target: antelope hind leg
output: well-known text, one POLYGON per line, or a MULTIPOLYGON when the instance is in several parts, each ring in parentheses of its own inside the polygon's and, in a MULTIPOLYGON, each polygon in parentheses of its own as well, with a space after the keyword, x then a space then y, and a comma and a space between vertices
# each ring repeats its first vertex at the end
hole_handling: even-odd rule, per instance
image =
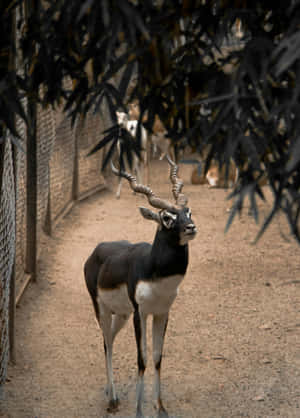
POLYGON ((138 375, 136 391, 136 397, 137 401, 136 418, 143 418, 142 407, 144 396, 144 374, 147 364, 147 355, 146 332, 146 327, 147 317, 139 312, 137 308, 134 313, 134 323, 136 342, 137 346, 138 362, 138 375))
POLYGON ((113 376, 112 357, 113 348, 112 319, 112 314, 107 309, 102 306, 100 310, 100 325, 102 330, 104 342, 104 347, 106 364, 107 382, 107 392, 109 400, 107 411, 112 413, 118 409, 118 397, 117 399, 115 388, 113 376))

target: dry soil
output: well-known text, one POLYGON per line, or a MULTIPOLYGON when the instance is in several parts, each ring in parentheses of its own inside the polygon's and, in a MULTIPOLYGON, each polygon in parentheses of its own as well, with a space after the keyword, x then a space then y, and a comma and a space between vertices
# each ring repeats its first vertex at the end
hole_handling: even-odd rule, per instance
MULTIPOLYGON (((241 217, 235 220, 228 233, 223 234, 228 214, 227 190, 221 189, 209 189, 206 185, 198 186, 189 184, 191 167, 183 166, 181 171, 194 220, 198 228, 198 235, 190 245, 190 264, 178 296, 171 310, 162 366, 163 392, 166 407, 171 417, 232 418, 242 417, 257 418, 279 417, 290 418, 300 417, 300 269, 299 246, 290 236, 288 227, 283 217, 278 215, 258 244, 252 245, 258 228, 245 209, 241 217)), ((29 286, 17 310, 17 363, 9 368, 5 401, 0 402, 0 417, 13 418, 79 418, 108 417, 105 387, 106 379, 102 338, 95 321, 92 306, 83 279, 83 264, 98 242, 117 239, 142 240, 152 241, 156 226, 140 217, 138 205, 148 205, 142 196, 134 195, 125 184, 119 201, 115 199, 113 187, 82 202, 61 222, 43 251, 39 267, 38 281, 29 286)), ((135 415, 136 352, 132 321, 117 336, 114 352, 114 371, 121 406, 115 417, 131 417, 135 415)), ((155 161, 152 166, 151 185, 158 195, 171 198, 166 162, 155 161)), ((151 330, 149 325, 149 363, 146 373, 145 416, 155 416, 152 393, 151 330)), ((271 207, 271 196, 266 186, 267 203, 260 203, 261 221, 271 207)))

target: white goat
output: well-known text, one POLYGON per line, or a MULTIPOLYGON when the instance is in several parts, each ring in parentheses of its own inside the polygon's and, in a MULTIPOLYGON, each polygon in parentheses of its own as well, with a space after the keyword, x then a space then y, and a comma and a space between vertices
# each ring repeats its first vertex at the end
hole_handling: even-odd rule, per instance
MULTIPOLYGON (((167 156, 165 155, 170 155, 175 161, 175 156, 172 148, 172 144, 171 140, 167 136, 167 131, 160 119, 156 115, 152 128, 152 132, 150 136, 150 139, 153 146, 153 153, 156 154, 158 149, 160 153, 159 160, 161 160, 167 156)), ((129 118, 133 120, 138 120, 140 116, 140 109, 138 103, 134 102, 129 104, 129 118)), ((147 116, 145 116, 142 121, 145 122, 147 121, 147 116)))
MULTIPOLYGON (((140 159, 134 152, 133 159, 133 172, 137 179, 138 183, 143 183, 143 179, 144 169, 146 166, 147 176, 147 181, 148 183, 149 171, 147 155, 147 133, 144 127, 141 125, 141 146, 140 159)), ((138 122, 137 120, 129 120, 128 114, 124 112, 116 112, 117 118, 119 125, 126 129, 134 138, 137 132, 138 122)), ((119 177, 119 182, 116 194, 116 196, 119 200, 122 186, 122 177, 119 177)), ((117 146, 119 155, 120 155, 120 150, 121 144, 119 139, 117 146)))

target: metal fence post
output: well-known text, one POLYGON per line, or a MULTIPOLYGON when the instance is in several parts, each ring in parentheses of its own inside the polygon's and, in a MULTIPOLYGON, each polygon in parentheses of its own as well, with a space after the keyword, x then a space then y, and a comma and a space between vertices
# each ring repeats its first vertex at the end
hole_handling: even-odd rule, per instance
POLYGON ((75 129, 73 130, 74 134, 74 160, 73 172, 72 193, 72 200, 77 201, 79 197, 79 160, 78 141, 78 137, 80 134, 82 129, 83 123, 83 121, 81 117, 76 122, 75 129))
MULTIPOLYGON (((27 139, 27 156, 26 160, 27 164, 27 182, 26 186, 27 200, 27 234, 26 257, 26 272, 30 274, 33 281, 36 281, 37 269, 37 200, 38 196, 37 183, 38 178, 37 155, 37 104, 35 98, 36 96, 33 90, 31 95, 28 99, 28 116, 27 139)), ((31 13, 35 5, 35 0, 26 0, 26 19, 28 20, 31 13)))
MULTIPOLYGON (((14 365, 16 362, 16 358, 15 335, 16 311, 16 239, 15 241, 15 248, 13 265, 11 274, 10 283, 9 313, 9 356, 10 360, 14 365)), ((12 145, 13 169, 13 173, 15 196, 15 206, 17 199, 17 154, 16 150, 15 145, 12 145)), ((14 231, 15 237, 17 236, 16 219, 16 210, 15 212, 14 227, 14 231)))
MULTIPOLYGON (((9 347, 10 361, 14 364, 16 360, 15 347, 15 326, 16 304, 16 241, 15 239, 14 258, 10 281, 9 309, 9 347)), ((13 176, 15 196, 15 206, 16 208, 17 194, 17 154, 16 150, 15 145, 12 144, 11 153, 12 151, 13 171, 13 176)), ((14 11, 12 18, 12 33, 11 40, 12 44, 16 47, 16 11, 14 11)), ((16 70, 16 57, 13 53, 10 56, 10 66, 16 70)), ((14 221, 14 234, 16 238, 16 212, 15 210, 14 221)), ((14 124, 16 128, 16 119, 14 115, 14 124)))
POLYGON ((49 186, 47 204, 46 216, 45 218, 44 229, 45 233, 49 235, 50 237, 52 234, 52 221, 51 202, 51 188, 50 169, 50 161, 48 165, 49 177, 49 186))
MULTIPOLYGON (((0 400, 4 399, 4 384, 6 376, 5 359, 5 347, 2 343, 2 338, 0 338, 0 400)), ((3 295, 5 291, 5 282, 1 280, 0 283, 0 318, 1 334, 6 331, 1 327, 3 326, 2 321, 4 321, 5 315, 4 309, 2 305, 3 295)), ((4 157, 5 143, 0 141, 0 194, 2 191, 2 183, 4 171, 4 157)), ((4 132, 0 127, 0 138, 4 140, 4 132)), ((0 273, 2 266, 0 263, 0 273)))
POLYGON ((16 308, 15 297, 16 299, 15 290, 15 260, 13 265, 10 283, 10 289, 9 310, 9 342, 10 360, 14 365, 16 361, 15 340, 15 320, 16 308))
POLYGON ((28 120, 29 124, 27 132, 27 183, 26 187, 27 197, 27 235, 26 258, 26 270, 31 276, 32 280, 36 281, 37 265, 37 174, 37 143, 36 128, 37 106, 33 99, 28 100, 28 120))

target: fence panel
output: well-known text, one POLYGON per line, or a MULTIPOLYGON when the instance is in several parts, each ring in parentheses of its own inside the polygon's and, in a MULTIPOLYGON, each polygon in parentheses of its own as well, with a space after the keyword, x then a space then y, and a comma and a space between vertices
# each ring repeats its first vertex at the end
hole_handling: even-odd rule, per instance
MULTIPOLYGON (((49 107, 45 109, 38 105, 37 116, 37 170, 38 174, 37 179, 37 240, 40 245, 44 238, 44 228, 47 214, 50 188, 50 161, 56 138, 56 132, 53 108, 49 107)), ((38 250, 42 246, 38 245, 38 250)))
POLYGON ((89 112, 83 124, 78 123, 77 132, 78 158, 78 169, 79 181, 78 186, 79 198, 81 198, 93 191, 104 186, 105 182, 104 178, 101 172, 102 159, 101 158, 102 153, 98 152, 88 157, 87 154, 95 144, 99 142, 103 135, 103 131, 109 126, 110 121, 104 106, 103 107, 103 112, 96 114, 89 112))
POLYGON ((56 136, 50 161, 50 185, 51 207, 51 219, 57 218, 63 211, 68 203, 72 201, 73 174, 74 172, 74 157, 75 149, 73 128, 71 130, 71 124, 69 119, 65 119, 56 130, 56 136))
MULTIPOLYGON (((20 137, 22 145, 22 151, 18 148, 15 149, 16 168, 15 178, 16 196, 16 248, 15 271, 15 292, 17 296, 21 293, 26 281, 25 269, 27 245, 27 195, 26 191, 27 177, 27 163, 26 159, 27 147, 27 130, 25 122, 18 116, 16 118, 16 129, 20 137)), ((19 44, 22 30, 24 30, 24 25, 22 25, 24 13, 24 5, 21 4, 16 10, 16 47, 18 52, 20 46, 19 44)), ((17 54, 15 64, 19 75, 22 76, 24 72, 21 63, 21 57, 17 54)), ((22 102, 26 113, 27 111, 27 99, 24 98, 22 102)))
POLYGON ((25 269, 27 234, 27 226, 26 222, 27 218, 27 195, 26 191, 27 177, 27 165, 26 156, 27 148, 26 127, 24 121, 17 117, 17 131, 22 139, 22 146, 23 150, 16 148, 16 178, 15 176, 16 194, 17 197, 16 202, 16 257, 15 263, 16 291, 16 295, 19 295, 22 291, 26 278, 25 269))
MULTIPOLYGON (((8 140, 0 144, 0 332, 0 393, 5 381, 9 352, 9 338, 14 339, 14 310, 10 308, 18 303, 32 276, 25 270, 28 266, 28 256, 37 260, 43 255, 40 251, 49 238, 45 232, 51 233, 52 229, 61 216, 67 213, 77 199, 82 199, 95 192, 102 189, 105 185, 105 179, 101 173, 102 151, 98 151, 95 155, 87 158, 87 153, 103 137, 103 131, 109 127, 111 122, 106 105, 104 103, 101 110, 98 114, 89 112, 86 117, 84 123, 77 122, 72 128, 70 121, 63 112, 62 107, 54 111, 52 108, 43 108, 39 105, 32 107, 36 109, 36 142, 30 143, 36 145, 37 167, 37 178, 33 185, 37 184, 37 193, 36 200, 28 197, 28 180, 33 179, 28 172, 30 165, 28 150, 27 126, 20 118, 16 116, 16 128, 22 144, 22 150, 12 146, 8 140), (32 219, 28 214, 35 213, 36 207, 36 219, 32 219), (36 246, 29 245, 32 239, 36 241, 36 246), (32 228, 37 230, 30 236, 32 228), (10 285, 14 291, 10 296, 10 285), (37 254, 31 254, 34 247, 37 254)), ((16 37, 16 46, 18 50, 19 34, 21 28, 18 23, 23 13, 23 9, 16 9, 17 32, 16 37)), ((16 65, 21 76, 22 69, 17 56, 16 65)), ((72 90, 72 84, 70 80, 66 80, 66 85, 72 90)), ((24 98, 25 113, 28 111, 28 104, 24 98)))
POLYGON ((2 169, 0 175, 1 182, 0 185, 0 279, 0 331, 0 397, 5 382, 9 351, 9 302, 10 282, 14 263, 15 245, 15 197, 13 160, 11 143, 7 137, 5 143, 0 146, 0 151, 2 151, 1 161, 2 169))

